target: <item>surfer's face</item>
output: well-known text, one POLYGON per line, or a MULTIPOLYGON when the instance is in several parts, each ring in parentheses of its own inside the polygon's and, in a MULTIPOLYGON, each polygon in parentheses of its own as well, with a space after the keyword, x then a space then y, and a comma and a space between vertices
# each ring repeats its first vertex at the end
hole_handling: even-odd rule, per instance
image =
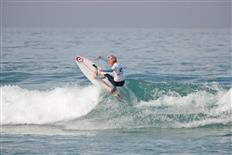
POLYGON ((109 56, 108 61, 108 65, 112 66, 114 63, 114 61, 111 56, 110 58, 109 56))

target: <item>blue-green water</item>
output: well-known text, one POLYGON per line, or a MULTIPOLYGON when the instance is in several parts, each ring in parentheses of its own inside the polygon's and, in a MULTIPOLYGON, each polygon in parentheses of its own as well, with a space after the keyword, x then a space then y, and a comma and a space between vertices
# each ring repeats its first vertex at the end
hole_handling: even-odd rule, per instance
POLYGON ((231 135, 232 97, 231 81, 232 77, 231 58, 232 54, 231 45, 231 30, 223 29, 71 29, 67 30, 57 29, 4 29, 2 36, 1 75, 1 154, 172 154, 231 154, 231 135), (101 66, 107 67, 104 62, 94 60, 97 55, 107 56, 112 53, 117 55, 119 60, 126 68, 126 85, 121 91, 124 97, 124 101, 120 102, 110 95, 95 88, 83 75, 74 61, 75 55, 81 55, 91 59, 101 66))

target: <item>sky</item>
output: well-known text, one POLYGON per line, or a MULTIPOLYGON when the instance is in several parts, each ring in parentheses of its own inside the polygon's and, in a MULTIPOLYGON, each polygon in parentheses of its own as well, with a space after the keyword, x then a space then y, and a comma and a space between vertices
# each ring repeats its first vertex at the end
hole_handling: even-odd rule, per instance
POLYGON ((231 0, 1 0, 1 25, 4 27, 30 27, 67 28, 231 28, 231 4, 232 4, 231 0))

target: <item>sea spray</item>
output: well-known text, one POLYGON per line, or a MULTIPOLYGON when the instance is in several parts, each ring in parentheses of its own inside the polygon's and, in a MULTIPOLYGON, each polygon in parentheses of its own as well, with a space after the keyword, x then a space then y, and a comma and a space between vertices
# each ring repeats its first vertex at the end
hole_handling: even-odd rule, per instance
MULTIPOLYGON (((114 98, 107 95, 101 98, 101 104, 97 105, 96 108, 86 115, 81 118, 68 122, 64 123, 65 129, 80 130, 112 129, 117 128, 184 128, 192 128, 215 125, 230 125, 232 113, 231 112, 231 95, 232 89, 223 88, 220 85, 216 86, 196 86, 192 84, 192 88, 190 84, 180 84, 178 89, 168 89, 171 84, 159 84, 160 87, 155 87, 156 84, 149 83, 150 87, 153 85, 154 90, 150 89, 150 96, 154 95, 153 99, 145 100, 139 100, 135 102, 127 103, 119 102, 114 98), (185 90, 179 89, 179 88, 183 88, 185 90)), ((141 95, 145 90, 147 95, 148 91, 145 87, 143 90, 131 90, 131 87, 127 87, 132 91, 139 91, 141 95)), ((147 84, 143 86, 147 87, 147 84)))
POLYGON ((54 89, 45 91, 35 90, 29 90, 21 88, 17 86, 1 86, 2 92, 2 124, 42 124, 55 123, 53 122, 68 120, 80 117, 86 114, 94 108, 98 104, 99 96, 99 91, 93 86, 89 86, 83 87, 79 86, 71 87, 58 87, 54 89))
POLYGON ((215 124, 228 125, 231 123, 231 94, 232 90, 216 84, 212 86, 197 86, 193 84, 174 84, 170 83, 160 84, 138 81, 141 87, 137 89, 130 85, 130 80, 128 80, 126 87, 120 90, 124 97, 122 103, 108 93, 99 91, 93 86, 66 86, 44 91, 38 90, 30 90, 21 88, 17 86, 5 86, 1 87, 3 93, 2 104, 2 124, 41 124, 39 125, 47 124, 58 125, 66 129, 79 130, 105 129, 120 128, 139 128, 143 127, 168 128, 192 128, 215 124), (137 96, 138 93, 145 96, 137 96))

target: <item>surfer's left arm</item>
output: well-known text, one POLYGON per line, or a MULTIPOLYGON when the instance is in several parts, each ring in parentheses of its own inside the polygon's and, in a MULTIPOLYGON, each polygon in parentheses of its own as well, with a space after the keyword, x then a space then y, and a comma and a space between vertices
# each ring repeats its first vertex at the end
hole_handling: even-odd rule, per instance
POLYGON ((113 70, 111 69, 103 69, 100 71, 105 72, 113 72, 113 70))

